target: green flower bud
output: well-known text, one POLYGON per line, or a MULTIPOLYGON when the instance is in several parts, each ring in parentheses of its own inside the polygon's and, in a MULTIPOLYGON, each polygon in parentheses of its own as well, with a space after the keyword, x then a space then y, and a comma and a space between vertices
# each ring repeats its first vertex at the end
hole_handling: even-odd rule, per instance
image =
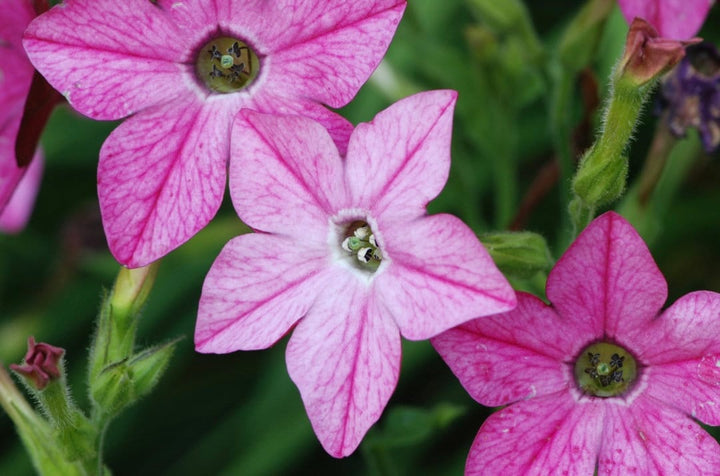
POLYGON ((496 232, 483 235, 479 238, 485 246, 498 267, 506 275, 523 279, 531 277, 539 271, 546 271, 552 267, 553 261, 545 239, 541 235, 531 232, 496 232))
POLYGON ((154 283, 157 273, 159 265, 155 262, 147 266, 134 269, 122 268, 118 274, 112 294, 111 303, 116 319, 126 319, 138 314, 140 310, 145 303, 154 283))
POLYGON ((596 152, 594 146, 583 158, 579 169, 573 181, 573 192, 586 204, 595 208, 611 202, 620 197, 625 189, 626 179, 628 171, 628 158, 622 155, 604 156, 596 152))

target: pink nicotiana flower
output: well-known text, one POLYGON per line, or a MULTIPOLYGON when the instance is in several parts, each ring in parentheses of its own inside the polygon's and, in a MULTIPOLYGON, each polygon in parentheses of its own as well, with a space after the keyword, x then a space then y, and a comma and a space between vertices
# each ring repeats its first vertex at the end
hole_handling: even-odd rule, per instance
POLYGON ((693 37, 701 28, 715 0, 619 0, 619 6, 627 22, 631 23, 635 17, 639 17, 647 21, 654 26, 662 37, 673 39, 687 39, 693 37))
POLYGON ((0 51, 2 58, 0 65, 0 232, 16 232, 23 228, 29 217, 32 210, 42 171, 41 153, 37 151, 30 167, 18 167, 15 154, 15 144, 33 74, 33 68, 24 52, 21 42, 23 30, 35 16, 32 2, 25 0, 8 0, 3 2, 0 12, 0 51))
MULTIPOLYGON (((98 173, 98 192, 105 231, 111 251, 120 262, 134 268, 156 260, 189 239, 212 219, 221 203, 224 192, 232 122, 240 109, 247 108, 266 113, 295 114, 311 117, 326 126, 342 150, 352 129, 349 122, 322 106, 340 107, 349 102, 379 63, 390 42, 406 4, 405 0, 68 0, 34 20, 25 33, 24 45, 33 64, 76 110, 94 119, 113 120, 131 116, 110 135, 101 149, 98 173)), ((248 154, 242 152, 236 159, 244 161, 248 154)))
POLYGON ((518 293, 518 308, 507 313, 471 321, 434 338, 433 344, 472 397, 485 406, 508 406, 490 416, 478 431, 467 461, 465 474, 513 474, 624 475, 628 474, 717 475, 720 470, 720 445, 697 422, 720 425, 720 294, 703 290, 685 295, 666 310, 660 311, 667 297, 667 284, 638 233, 620 216, 610 211, 590 223, 549 274, 546 291, 552 306, 529 294, 518 293))
POLYGON ((41 154, 37 152, 31 164, 27 167, 27 171, 20 180, 9 200, 0 214, 0 232, 9 233, 16 233, 21 231, 27 223, 30 217, 40 183, 43 169, 43 163, 41 154))
POLYGON ((217 353, 268 348, 295 326, 287 347, 286 360, 290 377, 298 387, 312 425, 322 445, 334 457, 352 454, 371 425, 378 420, 396 385, 399 373, 401 335, 412 340, 426 339, 476 316, 510 310, 515 304, 514 293, 470 228, 452 215, 426 216, 426 204, 442 190, 449 172, 452 117, 457 94, 451 90, 421 93, 399 102, 377 115, 373 122, 359 125, 350 137, 346 159, 342 157, 325 128, 308 118, 266 115, 245 111, 233 130, 232 155, 247 159, 230 163, 230 192, 240 219, 261 233, 239 236, 228 243, 214 263, 204 283, 195 335, 196 350, 217 353))

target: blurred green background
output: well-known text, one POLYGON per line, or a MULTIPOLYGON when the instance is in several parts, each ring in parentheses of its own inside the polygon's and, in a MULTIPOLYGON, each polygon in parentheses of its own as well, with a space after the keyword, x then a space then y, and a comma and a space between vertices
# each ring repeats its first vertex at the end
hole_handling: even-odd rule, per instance
MULTIPOLYGON (((279 474, 461 474, 468 450, 478 429, 491 410, 474 403, 427 342, 405 342, 399 386, 379 423, 371 429, 359 451, 347 459, 335 460, 325 453, 315 438, 297 392, 286 372, 284 358, 286 337, 269 350, 205 356, 193 351, 192 336, 203 277, 227 239, 245 231, 227 199, 213 222, 189 242, 162 260, 157 281, 141 320, 138 343, 147 346, 183 336, 167 373, 154 393, 120 415, 107 431, 106 462, 116 475, 279 474)), ((411 0, 381 70, 341 112, 355 123, 367 120, 399 98, 425 89, 450 88, 460 91, 455 120, 452 172, 447 187, 429 210, 457 214, 479 233, 511 227, 542 233, 557 258, 569 233, 564 203, 568 180, 553 179, 561 147, 568 147, 574 157, 591 143, 612 65, 621 54, 627 27, 616 6, 595 33, 587 27, 577 49, 563 49, 564 32, 583 4, 568 0, 528 2, 530 25, 497 17, 478 0, 411 0), (564 103, 557 84, 564 73, 570 79, 564 103), (538 195, 528 199, 529 189, 538 195)), ((66 348, 67 370, 77 404, 87 409, 85 385, 87 350, 102 292, 111 286, 119 267, 107 250, 96 197, 96 170, 99 147, 116 123, 92 122, 64 107, 56 109, 42 139, 48 163, 34 214, 26 230, 17 236, 0 236, 0 362, 21 362, 28 336, 66 348)), ((651 215, 626 214, 649 240, 654 256, 669 283, 670 301, 695 289, 720 290, 720 157, 702 154, 694 131, 676 149, 678 156, 664 180, 667 184, 651 215)), ((33 474, 8 417, 0 415, 0 475, 33 474)), ((649 104, 631 149, 631 182, 642 167, 657 121, 649 104)), ((700 36, 720 44, 720 7, 715 6, 700 36)), ((518 287, 542 293, 543 274, 513 281, 518 287)))

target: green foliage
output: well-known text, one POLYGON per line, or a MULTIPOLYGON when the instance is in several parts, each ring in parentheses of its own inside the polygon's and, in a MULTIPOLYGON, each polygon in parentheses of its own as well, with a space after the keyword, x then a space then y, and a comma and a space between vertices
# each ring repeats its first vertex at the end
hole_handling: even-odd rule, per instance
MULTIPOLYGON (((469 397, 428 343, 404 342, 401 377, 389 406, 356 455, 340 460, 329 458, 316 441, 298 394, 285 369, 285 339, 266 351, 203 356, 194 352, 192 338, 202 280, 222 247, 232 237, 250 231, 240 223, 227 198, 211 225, 164 260, 146 304, 113 307, 101 288, 112 289, 119 267, 107 250, 97 203, 96 172, 99 147, 117 123, 88 121, 65 107, 56 110, 42 139, 48 162, 36 208, 28 228, 19 236, 0 236, 0 361, 20 362, 28 334, 66 348, 68 381, 78 408, 95 408, 97 420, 121 412, 104 435, 105 461, 117 474, 158 475, 370 474, 461 474, 468 448, 488 413, 469 397), (112 313, 135 316, 142 310, 142 319, 115 320, 112 313), (178 335, 186 339, 152 347, 178 335), (92 330, 91 359, 85 358, 92 330), (100 300, 101 323, 94 324, 100 300), (87 378, 92 390, 84 393, 87 378)), ((515 286, 541 294, 544 275, 552 261, 569 242, 571 227, 567 213, 577 161, 595 140, 611 68, 620 56, 627 26, 615 6, 610 12, 591 9, 608 2, 557 0, 538 2, 467 0, 411 0, 379 74, 340 112, 354 122, 366 121, 394 101, 422 89, 451 88, 460 91, 454 125, 452 166, 448 184, 429 211, 453 213, 473 227, 515 286), (505 234, 510 226, 520 234, 505 234)), ((636 184, 642 173, 657 121, 649 112, 634 132, 632 148, 626 147, 637 116, 612 133, 617 162, 588 163, 576 179, 583 198, 585 218, 614 204, 644 235, 670 285, 670 300, 695 288, 720 291, 720 276, 714 263, 720 262, 720 160, 703 156, 694 136, 677 144, 647 205, 638 203, 636 184), (620 202, 613 201, 626 188, 620 202)), ((0 474, 23 476, 36 473, 20 442, 47 437, 53 427, 28 415, 16 398, 7 418, 0 417, 0 474), (25 422, 19 439, 13 425, 15 419, 25 422)), ((56 474, 83 474, 80 470, 36 444, 34 458, 56 465, 56 474)), ((720 8, 715 8, 700 36, 720 42, 720 8)))

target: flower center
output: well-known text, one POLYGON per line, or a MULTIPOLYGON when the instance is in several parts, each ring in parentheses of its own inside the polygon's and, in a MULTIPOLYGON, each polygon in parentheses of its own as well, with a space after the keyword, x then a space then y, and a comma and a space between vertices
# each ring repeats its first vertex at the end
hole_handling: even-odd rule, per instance
POLYGON ((198 54, 196 65, 196 73, 199 79, 212 91, 220 93, 232 93, 240 90, 252 83, 259 71, 259 59, 246 43, 240 40, 229 37, 220 37, 212 40, 203 46, 198 54))
POLYGON ((609 397, 618 396, 626 392, 637 377, 637 365, 635 359, 623 348, 611 343, 601 342, 590 345, 582 351, 575 364, 574 373, 577 384, 584 393, 600 397, 609 397))
POLYGON ((363 269, 373 272, 377 270, 382 260, 382 253, 376 242, 373 232, 369 225, 363 221, 354 221, 347 227, 345 232, 342 236, 343 240, 341 244, 342 249, 352 257, 355 265, 363 269))

